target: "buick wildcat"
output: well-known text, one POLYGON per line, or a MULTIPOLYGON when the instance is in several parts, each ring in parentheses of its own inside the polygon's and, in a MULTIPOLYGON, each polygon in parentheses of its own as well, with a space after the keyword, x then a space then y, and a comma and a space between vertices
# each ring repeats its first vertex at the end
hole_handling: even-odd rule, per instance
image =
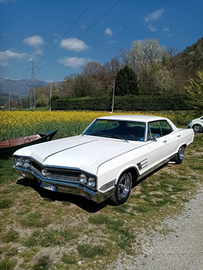
POLYGON ((81 135, 56 140, 22 148, 16 151, 13 155, 13 167, 24 177, 37 179, 41 187, 52 191, 85 196, 88 199, 100 203, 108 199, 116 205, 122 204, 128 199, 133 184, 162 165, 172 160, 178 164, 182 163, 185 154, 185 150, 188 145, 193 142, 194 134, 193 129, 184 129, 178 128, 167 118, 155 116, 137 115, 110 115, 112 116, 100 117, 94 120, 81 135))

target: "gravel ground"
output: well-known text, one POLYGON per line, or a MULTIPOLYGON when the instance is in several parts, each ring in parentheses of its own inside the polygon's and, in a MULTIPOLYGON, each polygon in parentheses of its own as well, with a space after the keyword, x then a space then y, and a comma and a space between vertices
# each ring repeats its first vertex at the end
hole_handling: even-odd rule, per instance
POLYGON ((193 198, 189 202, 185 204, 185 210, 180 214, 175 217, 166 219, 159 227, 148 236, 141 236, 140 240, 142 243, 142 250, 141 254, 134 258, 129 256, 118 260, 110 265, 108 269, 121 270, 178 270, 203 270, 203 187, 201 186, 193 198), (168 233, 163 234, 164 231, 168 233))

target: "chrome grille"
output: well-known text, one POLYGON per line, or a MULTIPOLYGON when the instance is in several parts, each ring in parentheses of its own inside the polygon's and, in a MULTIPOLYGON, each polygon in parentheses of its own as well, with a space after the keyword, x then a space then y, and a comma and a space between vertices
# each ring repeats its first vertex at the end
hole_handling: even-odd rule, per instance
POLYGON ((34 161, 32 161, 31 164, 31 170, 34 171, 39 174, 42 175, 42 170, 45 169, 48 171, 49 175, 47 178, 54 180, 62 180, 74 182, 78 182, 79 180, 79 175, 82 173, 78 170, 68 169, 66 169, 43 167, 38 164, 34 161))

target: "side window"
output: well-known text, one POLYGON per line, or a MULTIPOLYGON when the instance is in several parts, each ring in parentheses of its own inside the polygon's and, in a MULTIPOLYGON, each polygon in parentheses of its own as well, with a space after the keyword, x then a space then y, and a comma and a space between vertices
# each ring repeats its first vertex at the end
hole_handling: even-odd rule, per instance
POLYGON ((164 136, 169 134, 173 131, 171 127, 167 122, 168 121, 159 121, 160 126, 162 131, 162 135, 164 136))
POLYGON ((154 135, 159 136, 157 135, 161 136, 162 134, 160 128, 159 122, 157 121, 153 122, 150 122, 148 126, 148 140, 153 139, 154 135))

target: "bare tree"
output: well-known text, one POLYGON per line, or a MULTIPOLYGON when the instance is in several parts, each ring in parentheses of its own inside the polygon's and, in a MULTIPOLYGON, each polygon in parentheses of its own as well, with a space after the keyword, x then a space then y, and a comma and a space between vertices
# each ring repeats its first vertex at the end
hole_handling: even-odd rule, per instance
POLYGON ((119 71, 120 68, 120 64, 118 59, 116 56, 114 57, 109 61, 104 63, 105 73, 105 79, 108 86, 108 88, 112 88, 113 87, 113 83, 118 71, 119 71))

